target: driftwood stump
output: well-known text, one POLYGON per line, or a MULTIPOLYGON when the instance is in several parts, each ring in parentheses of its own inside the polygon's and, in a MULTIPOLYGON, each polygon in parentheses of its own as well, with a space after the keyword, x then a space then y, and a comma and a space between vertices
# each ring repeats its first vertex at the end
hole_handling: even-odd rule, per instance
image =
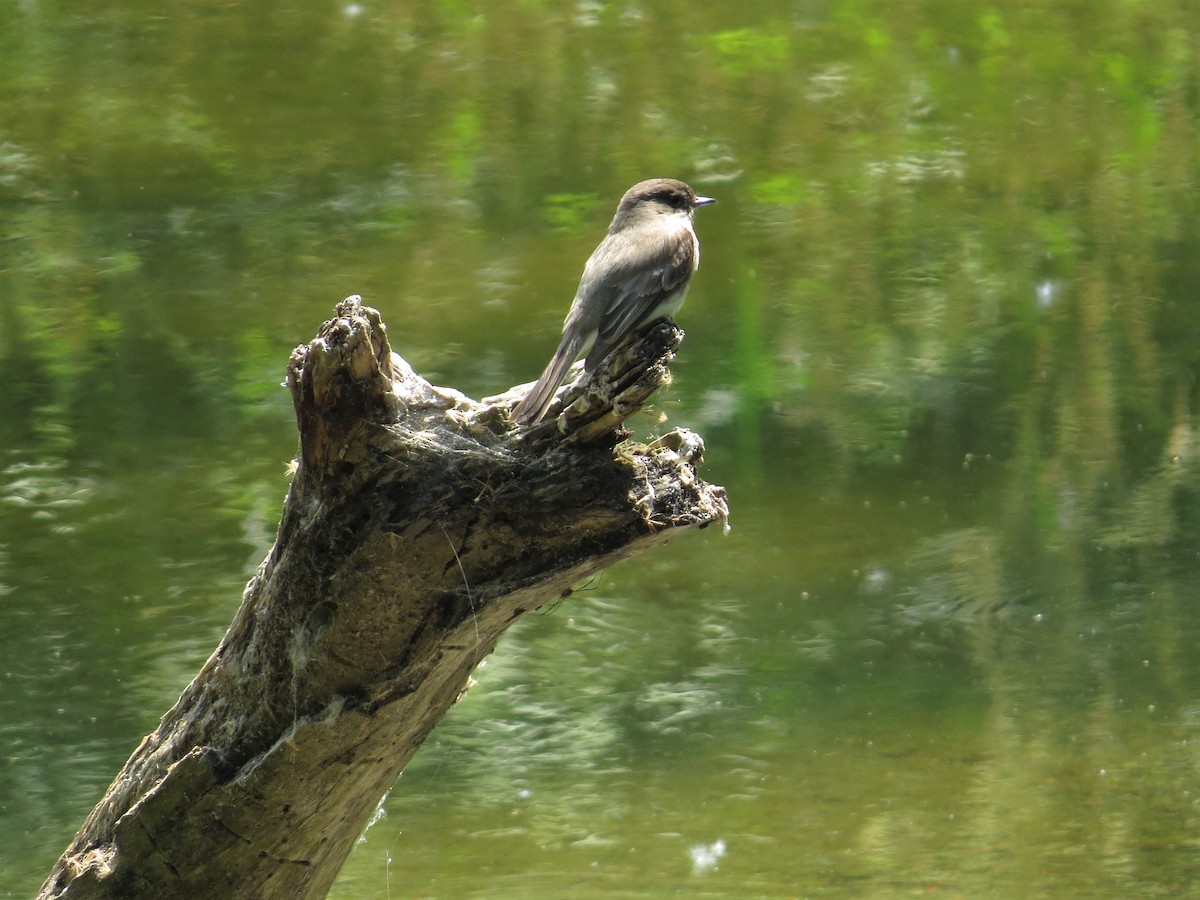
POLYGON ((274 546, 245 590, 242 604, 221 643, 155 731, 143 740, 56 865, 40 898, 323 897, 384 795, 432 729, 466 688, 472 671, 519 616, 568 594, 573 583, 687 529, 726 520, 725 491, 704 483, 695 472, 703 448, 697 436, 677 430, 647 446, 622 442, 621 422, 661 385, 682 333, 669 321, 654 325, 566 395, 567 411, 530 429, 514 429, 506 418, 521 391, 478 402, 428 383, 392 352, 378 313, 351 296, 311 343, 294 351, 287 372, 300 430, 301 452, 274 546))

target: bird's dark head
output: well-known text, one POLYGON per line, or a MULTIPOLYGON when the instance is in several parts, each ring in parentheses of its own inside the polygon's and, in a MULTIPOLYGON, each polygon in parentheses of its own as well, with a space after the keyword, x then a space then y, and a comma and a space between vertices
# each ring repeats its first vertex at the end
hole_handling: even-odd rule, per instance
POLYGON ((621 220, 632 214, 686 212, 690 217, 696 208, 716 202, 713 198, 698 196, 688 184, 680 180, 668 178, 656 178, 640 182, 629 189, 622 198, 617 211, 616 219, 621 220))

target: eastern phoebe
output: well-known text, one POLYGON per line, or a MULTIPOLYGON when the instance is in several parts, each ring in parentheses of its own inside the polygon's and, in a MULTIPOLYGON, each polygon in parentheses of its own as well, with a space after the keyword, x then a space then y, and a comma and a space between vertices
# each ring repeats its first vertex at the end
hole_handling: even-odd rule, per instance
POLYGON ((535 424, 544 417, 569 367, 585 353, 584 371, 591 371, 629 334, 658 319, 672 316, 682 307, 692 276, 699 264, 700 248, 693 226, 695 208, 716 202, 712 198, 697 196, 690 186, 680 180, 659 178, 641 181, 624 194, 606 236, 588 260, 564 326, 562 341, 542 375, 513 412, 512 419, 520 425, 535 424))

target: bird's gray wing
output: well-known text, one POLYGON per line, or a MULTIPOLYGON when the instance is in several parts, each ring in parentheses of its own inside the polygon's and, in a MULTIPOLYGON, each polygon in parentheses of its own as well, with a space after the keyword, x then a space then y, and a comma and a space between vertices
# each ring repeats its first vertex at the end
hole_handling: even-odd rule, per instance
POLYGON ((604 299, 604 312, 599 324, 597 336, 584 365, 590 370, 631 332, 647 322, 654 310, 673 294, 686 286, 695 269, 695 242, 689 233, 688 240, 664 241, 651 241, 645 252, 636 255, 618 269, 608 266, 603 256, 595 261, 597 271, 609 270, 604 285, 591 285, 604 299))

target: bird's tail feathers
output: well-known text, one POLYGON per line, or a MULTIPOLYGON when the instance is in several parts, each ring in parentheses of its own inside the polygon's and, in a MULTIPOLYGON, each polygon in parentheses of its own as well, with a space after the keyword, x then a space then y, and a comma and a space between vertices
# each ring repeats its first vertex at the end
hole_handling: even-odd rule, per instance
POLYGON ((512 417, 513 421, 522 425, 530 425, 540 422, 553 402, 555 395, 571 365, 575 362, 581 349, 579 341, 565 339, 560 345, 546 368, 533 387, 515 408, 512 417))

